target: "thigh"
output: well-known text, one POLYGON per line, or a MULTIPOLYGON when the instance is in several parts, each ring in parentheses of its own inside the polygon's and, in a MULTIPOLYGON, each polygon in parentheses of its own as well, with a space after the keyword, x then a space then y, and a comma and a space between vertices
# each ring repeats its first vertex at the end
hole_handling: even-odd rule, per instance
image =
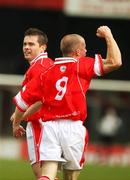
POLYGON ((63 172, 63 176, 64 180, 77 180, 80 174, 80 170, 74 170, 76 171, 71 170, 68 170, 64 169, 63 172))
POLYGON ((58 163, 59 162, 53 161, 46 161, 42 162, 42 176, 46 176, 50 178, 51 180, 55 179, 56 175, 57 175, 58 163))
POLYGON ((37 179, 41 176, 41 163, 39 162, 37 162, 31 165, 31 166, 34 174, 37 179))

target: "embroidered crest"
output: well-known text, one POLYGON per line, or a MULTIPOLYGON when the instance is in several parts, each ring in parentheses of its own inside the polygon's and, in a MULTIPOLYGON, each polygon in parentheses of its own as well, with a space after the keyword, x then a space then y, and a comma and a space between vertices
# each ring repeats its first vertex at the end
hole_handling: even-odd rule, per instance
POLYGON ((65 72, 66 70, 66 66, 61 66, 60 69, 61 72, 65 72))

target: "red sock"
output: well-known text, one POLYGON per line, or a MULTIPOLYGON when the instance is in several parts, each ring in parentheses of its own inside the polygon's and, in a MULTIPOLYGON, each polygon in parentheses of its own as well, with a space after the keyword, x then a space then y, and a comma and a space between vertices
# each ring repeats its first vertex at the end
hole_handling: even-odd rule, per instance
POLYGON ((50 180, 50 178, 46 176, 42 176, 37 180, 50 180))

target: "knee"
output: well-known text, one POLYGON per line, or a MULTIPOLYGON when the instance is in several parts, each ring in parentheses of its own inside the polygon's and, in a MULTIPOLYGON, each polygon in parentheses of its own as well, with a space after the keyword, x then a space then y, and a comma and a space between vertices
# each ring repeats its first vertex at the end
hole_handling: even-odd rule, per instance
POLYGON ((41 168, 39 163, 36 163, 32 165, 32 169, 34 174, 37 179, 40 177, 41 177, 41 168))

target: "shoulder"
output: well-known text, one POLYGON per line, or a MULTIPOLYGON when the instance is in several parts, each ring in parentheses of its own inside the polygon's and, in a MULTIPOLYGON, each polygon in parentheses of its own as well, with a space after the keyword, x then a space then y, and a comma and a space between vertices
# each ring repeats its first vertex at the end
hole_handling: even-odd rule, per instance
POLYGON ((43 58, 41 62, 42 62, 43 65, 50 64, 52 65, 54 62, 55 61, 50 58, 43 58))
POLYGON ((88 66, 86 67, 93 66, 95 62, 95 59, 91 57, 83 57, 79 59, 79 62, 80 66, 83 66, 85 67, 88 66))
POLYGON ((89 57, 81 57, 80 60, 82 62, 89 63, 90 62, 94 62, 95 60, 95 58, 91 57, 87 56, 89 57))
POLYGON ((54 61, 50 58, 43 58, 43 59, 39 61, 39 65, 40 65, 44 68, 46 69, 47 68, 54 64, 54 61))

